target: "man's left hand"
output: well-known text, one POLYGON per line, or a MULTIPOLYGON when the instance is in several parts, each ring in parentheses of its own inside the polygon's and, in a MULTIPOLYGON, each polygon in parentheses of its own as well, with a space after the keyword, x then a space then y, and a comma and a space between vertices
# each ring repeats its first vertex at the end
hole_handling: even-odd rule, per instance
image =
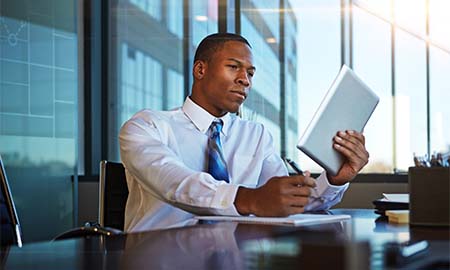
POLYGON ((331 184, 336 185, 342 185, 352 180, 358 173, 368 162, 369 154, 365 147, 365 138, 363 134, 352 130, 344 131, 339 131, 333 139, 333 148, 340 152, 344 156, 346 160, 339 171, 337 175, 333 176, 327 174, 328 179, 331 184))

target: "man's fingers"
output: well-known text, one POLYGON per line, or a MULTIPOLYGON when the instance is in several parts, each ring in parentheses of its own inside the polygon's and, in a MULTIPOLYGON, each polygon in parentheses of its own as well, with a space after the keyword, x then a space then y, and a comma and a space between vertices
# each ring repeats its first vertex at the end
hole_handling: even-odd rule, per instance
POLYGON ((309 197, 302 196, 298 196, 286 195, 286 197, 284 199, 284 205, 291 207, 303 207, 307 205, 309 201, 309 197))
POLYGON ((305 210, 304 206, 291 206, 288 211, 289 215, 299 214, 305 212, 305 210))
POLYGON ((308 186, 309 187, 316 187, 316 183, 314 178, 310 177, 304 177, 303 179, 304 185, 308 186))
POLYGON ((350 135, 350 136, 355 138, 359 141, 364 145, 365 145, 365 136, 361 133, 357 132, 353 130, 347 130, 346 133, 350 135))
POLYGON ((334 138, 334 141, 338 142, 345 141, 355 145, 355 147, 357 147, 361 149, 364 149, 365 147, 365 139, 364 135, 355 131, 347 131, 345 132, 339 131, 334 138))
POLYGON ((352 148, 352 146, 345 142, 341 142, 343 143, 335 143, 334 145, 335 149, 342 153, 345 156, 350 160, 360 159, 363 160, 368 159, 368 154, 366 150, 364 149, 352 148))
POLYGON ((305 212, 305 210, 304 206, 289 206, 284 209, 283 208, 283 213, 280 215, 276 215, 279 216, 286 216, 298 214, 305 212))
POLYGON ((310 176, 296 175, 297 176, 293 176, 289 177, 289 184, 295 186, 303 186, 316 187, 316 185, 315 180, 311 177, 310 176))
POLYGON ((354 135, 349 135, 343 132, 339 132, 337 136, 336 135, 334 139, 335 143, 335 148, 342 153, 349 159, 355 159, 368 160, 369 155, 362 142, 363 138, 362 134, 353 132, 354 135), (356 134, 357 134, 361 137, 357 138, 356 134), (349 151, 344 151, 345 148, 349 151))
POLYGON ((347 148, 339 145, 340 144, 334 144, 333 147, 347 158, 350 164, 357 164, 355 170, 358 170, 368 163, 368 154, 365 158, 363 154, 360 154, 356 153, 350 149, 347 148))
POLYGON ((364 145, 365 143, 365 138, 363 134, 353 130, 348 130, 344 132, 342 131, 338 132, 338 134, 336 135, 342 136, 347 138, 352 139, 352 141, 358 140, 357 141, 364 145))
POLYGON ((363 150, 365 147, 363 142, 362 139, 357 137, 353 135, 351 135, 345 132, 338 132, 338 134, 334 137, 334 141, 339 144, 346 146, 347 148, 354 149, 357 151, 359 150, 363 150))
POLYGON ((307 186, 290 186, 286 192, 285 191, 285 195, 292 196, 302 196, 309 197, 311 194, 311 187, 307 186))

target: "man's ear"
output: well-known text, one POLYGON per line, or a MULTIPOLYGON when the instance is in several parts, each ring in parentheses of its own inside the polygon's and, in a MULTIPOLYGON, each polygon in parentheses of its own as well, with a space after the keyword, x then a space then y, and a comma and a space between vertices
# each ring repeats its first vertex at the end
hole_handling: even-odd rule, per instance
POLYGON ((197 79, 201 79, 203 78, 206 71, 207 65, 208 64, 204 61, 202 60, 198 60, 194 63, 193 70, 193 76, 197 79))

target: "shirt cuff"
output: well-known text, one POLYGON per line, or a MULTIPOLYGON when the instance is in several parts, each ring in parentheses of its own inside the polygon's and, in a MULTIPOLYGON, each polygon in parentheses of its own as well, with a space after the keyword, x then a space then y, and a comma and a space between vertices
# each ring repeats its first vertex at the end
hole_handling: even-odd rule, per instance
POLYGON ((322 172, 320 176, 316 179, 316 184, 317 186, 313 189, 313 193, 311 197, 314 197, 319 199, 322 201, 328 201, 332 200, 341 193, 345 191, 348 187, 350 183, 347 183, 343 185, 338 185, 340 186, 330 184, 326 175, 326 172, 322 172))
POLYGON ((214 197, 211 203, 211 209, 217 209, 216 215, 240 216, 234 204, 237 193, 239 186, 237 185, 224 183, 218 186, 214 197))

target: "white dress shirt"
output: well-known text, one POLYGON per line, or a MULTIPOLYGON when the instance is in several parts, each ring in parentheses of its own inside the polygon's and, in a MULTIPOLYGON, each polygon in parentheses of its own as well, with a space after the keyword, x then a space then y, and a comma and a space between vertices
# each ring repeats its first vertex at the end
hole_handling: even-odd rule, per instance
MULTIPOLYGON (((244 120, 229 113, 220 118, 224 123, 220 137, 231 183, 215 180, 207 171, 208 154, 207 150, 208 130, 215 117, 196 104, 188 97, 181 108, 170 111, 158 111, 144 110, 137 113, 122 126, 119 137, 121 158, 125 168, 129 192, 125 215, 125 230, 129 232, 183 226, 193 222, 192 217, 196 214, 221 215, 239 215, 234 205, 235 197, 239 186, 254 188, 263 185, 272 177, 289 175, 285 166, 274 146, 272 137, 269 132, 262 124, 244 120)), ((317 178, 317 184, 306 210, 320 210, 327 209, 340 201, 349 184, 338 186, 330 185, 324 172, 317 178)))

